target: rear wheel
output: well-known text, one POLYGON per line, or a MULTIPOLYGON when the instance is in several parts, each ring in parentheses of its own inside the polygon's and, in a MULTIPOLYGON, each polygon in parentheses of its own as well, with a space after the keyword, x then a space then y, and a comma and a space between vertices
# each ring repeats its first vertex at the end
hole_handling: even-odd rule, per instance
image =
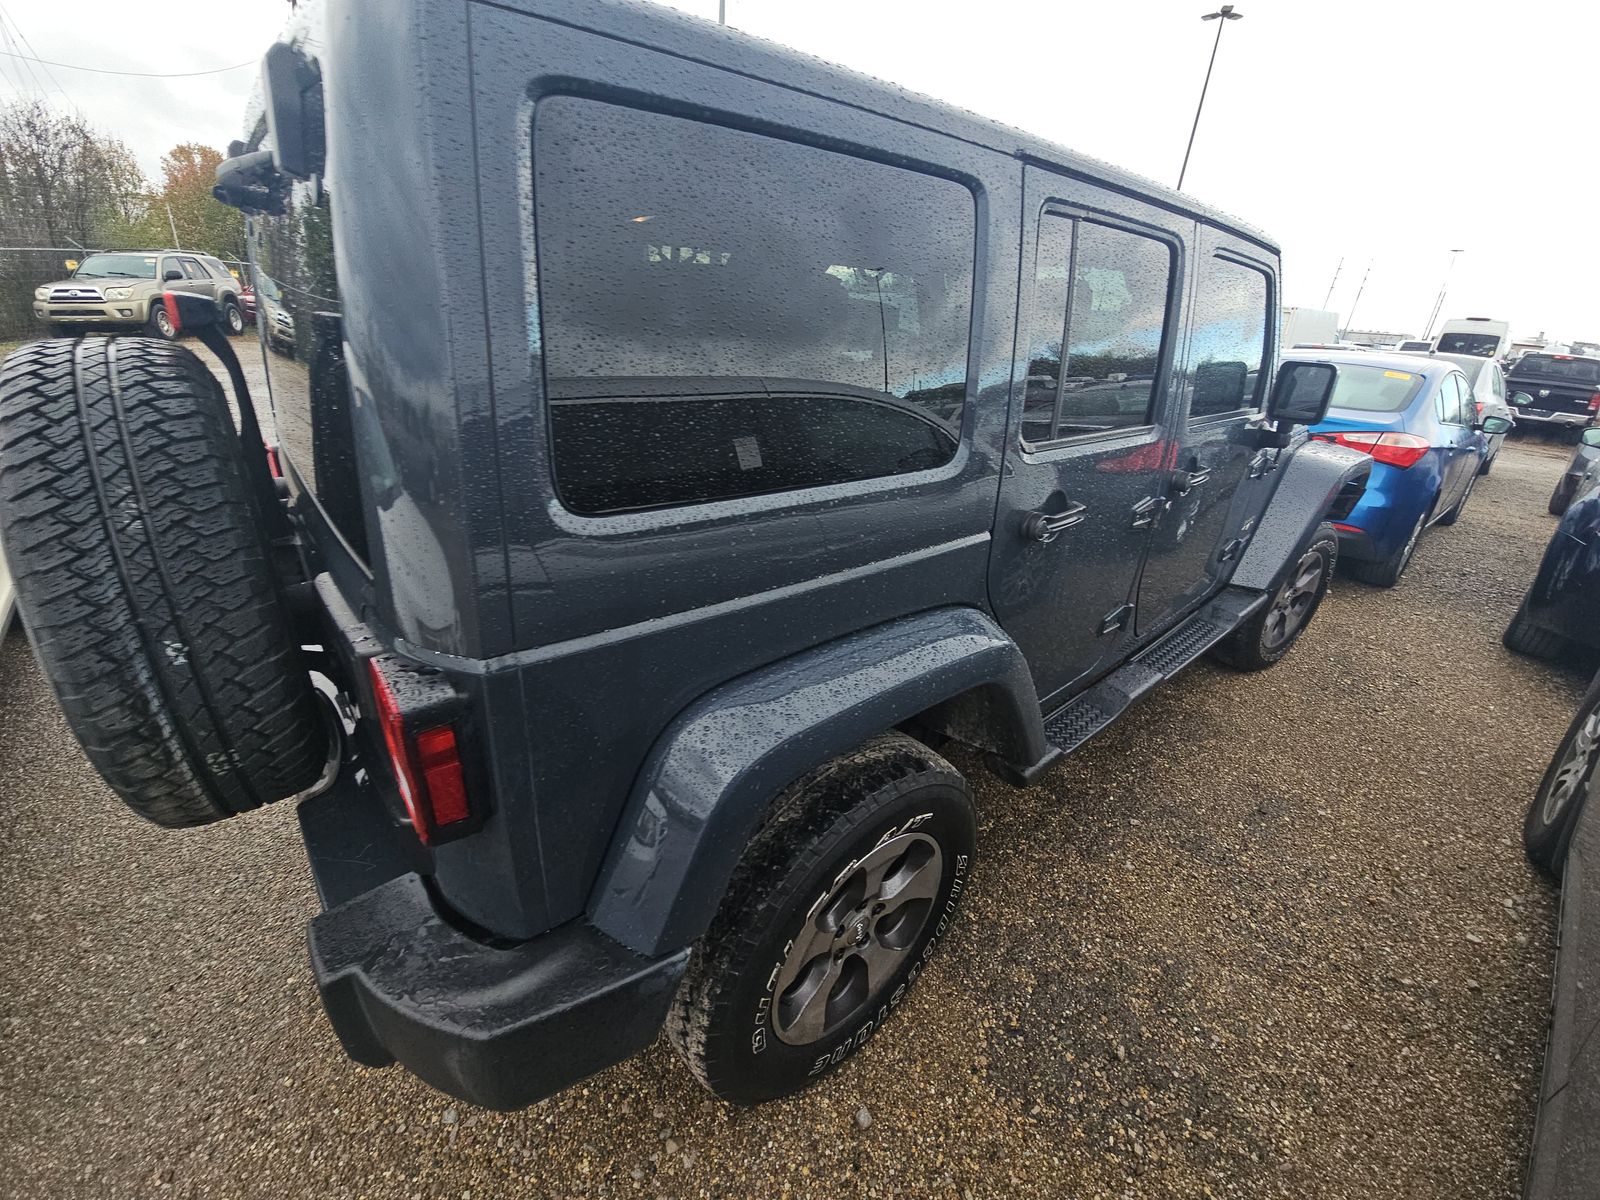
POLYGON ((229 336, 236 336, 242 333, 245 327, 245 319, 241 308, 237 301, 229 299, 224 306, 224 316, 229 336))
POLYGON ((1600 755, 1600 677, 1596 677, 1551 762, 1525 817, 1524 843, 1527 856, 1535 866, 1558 880, 1562 877, 1568 849, 1581 807, 1586 801, 1600 755))
POLYGON ((668 1021, 667 1034, 703 1086, 735 1104, 752 1104, 798 1091, 836 1068, 869 1039, 902 1001, 944 934, 968 881, 975 850, 975 820, 967 783, 943 758, 912 738, 897 733, 884 735, 814 771, 787 790, 741 859, 717 916, 694 952, 668 1021))
POLYGON ((140 337, 37 342, 10 355, 0 370, 0 532, 30 640, 72 730, 104 779, 135 812, 160 825, 181 826, 205 823, 301 792, 317 781, 328 761, 329 741, 301 655, 282 606, 229 407, 215 379, 189 351, 140 337))
POLYGON ((1215 658, 1234 669, 1248 671, 1263 669, 1279 661, 1287 654, 1313 617, 1328 590, 1337 560, 1337 534, 1330 524, 1323 523, 1266 607, 1211 651, 1215 658))
POLYGON ((1391 587, 1396 585, 1408 566, 1427 521, 1427 511, 1419 515, 1409 532, 1404 543, 1386 558, 1374 561, 1354 561, 1349 563, 1350 574, 1358 580, 1381 587, 1391 587))
POLYGON ((1485 476, 1489 474, 1493 466, 1499 451, 1497 446, 1493 451, 1487 454, 1478 469, 1477 475, 1481 476, 1485 476))

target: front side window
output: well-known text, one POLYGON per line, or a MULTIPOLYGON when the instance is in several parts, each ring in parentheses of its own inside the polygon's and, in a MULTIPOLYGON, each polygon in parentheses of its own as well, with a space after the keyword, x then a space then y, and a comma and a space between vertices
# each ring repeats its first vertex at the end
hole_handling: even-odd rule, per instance
POLYGON ((1087 221, 1048 214, 1041 218, 1023 422, 1023 440, 1033 446, 1063 438, 1134 428, 1152 423, 1158 397, 1157 376, 1166 328, 1173 256, 1169 245, 1148 236, 1087 221))
POLYGON ((1265 272, 1227 258, 1215 257, 1202 266, 1195 299, 1193 335, 1191 345, 1191 383, 1190 420, 1209 418, 1243 409, 1260 408, 1267 348, 1269 286, 1265 272))
POLYGON ((542 100, 535 117, 534 152, 538 301, 530 342, 543 356, 557 492, 572 511, 600 514, 685 504, 909 473, 944 465, 958 449, 966 386, 975 238, 974 197, 958 183, 833 152, 686 119, 568 96, 542 100))
POLYGON ((186 277, 190 279, 204 279, 208 277, 197 261, 187 258, 179 260, 186 277))

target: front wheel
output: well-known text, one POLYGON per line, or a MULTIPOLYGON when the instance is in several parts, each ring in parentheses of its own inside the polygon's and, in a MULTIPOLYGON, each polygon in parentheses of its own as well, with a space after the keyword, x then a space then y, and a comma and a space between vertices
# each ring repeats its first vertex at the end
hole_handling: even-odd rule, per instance
POLYGON ((970 877, 977 839, 971 794, 962 776, 939 755, 908 736, 891 732, 819 768, 786 791, 740 861, 717 915, 693 955, 668 1019, 667 1034, 700 1082, 723 1100, 744 1106, 794 1093, 829 1073, 862 1047, 900 1005, 945 934, 970 877))
POLYGON ((1320 526, 1283 583, 1266 606, 1214 649, 1213 656, 1227 666, 1243 671, 1261 670, 1278 662, 1287 654, 1311 620, 1326 594, 1337 562, 1337 535, 1332 526, 1325 523, 1320 526))
POLYGON ((156 300, 151 303, 147 324, 147 331, 150 336, 169 341, 175 341, 178 336, 178 329, 162 302, 156 300))
POLYGON ((1596 677, 1555 754, 1525 817, 1524 844, 1527 856, 1534 865, 1557 880, 1561 879, 1572 834, 1600 758, 1600 676, 1596 677))
POLYGON ((1562 516, 1570 505, 1573 489, 1569 483, 1564 477, 1556 486, 1552 492, 1547 506, 1549 514, 1555 516, 1562 516))

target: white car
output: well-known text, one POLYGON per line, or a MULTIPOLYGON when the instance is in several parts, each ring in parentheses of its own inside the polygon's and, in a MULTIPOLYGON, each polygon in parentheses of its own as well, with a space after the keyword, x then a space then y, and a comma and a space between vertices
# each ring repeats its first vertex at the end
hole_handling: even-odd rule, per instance
MULTIPOLYGON (((1517 412, 1508 402, 1508 390, 1505 377, 1498 361, 1473 354, 1435 353, 1431 357, 1445 359, 1458 366, 1470 385, 1478 419, 1488 416, 1502 416, 1515 423, 1517 412)), ((1481 476, 1489 472, 1507 434, 1486 435, 1487 450, 1478 472, 1481 476)))

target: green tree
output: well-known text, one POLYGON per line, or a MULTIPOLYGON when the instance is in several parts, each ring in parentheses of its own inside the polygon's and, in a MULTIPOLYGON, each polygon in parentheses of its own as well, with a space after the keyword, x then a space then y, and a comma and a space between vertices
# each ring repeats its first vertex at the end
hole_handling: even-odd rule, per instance
POLYGON ((146 207, 148 186, 131 151, 119 140, 98 133, 77 116, 58 112, 42 101, 17 102, 0 109, 0 246, 93 246, 103 225, 136 221, 146 207))
POLYGON ((223 157, 220 151, 197 143, 183 143, 172 148, 162 159, 163 185, 150 216, 163 221, 169 210, 183 248, 198 250, 228 259, 242 259, 245 252, 244 221, 242 212, 218 202, 212 194, 216 169, 223 157))

